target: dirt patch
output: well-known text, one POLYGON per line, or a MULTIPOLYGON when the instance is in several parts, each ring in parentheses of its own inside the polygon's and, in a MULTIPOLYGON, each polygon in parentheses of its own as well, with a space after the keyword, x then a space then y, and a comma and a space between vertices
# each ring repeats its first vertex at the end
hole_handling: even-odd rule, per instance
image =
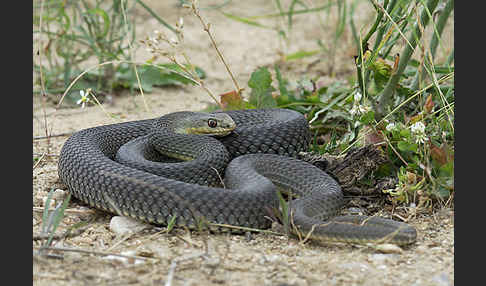
MULTIPOLYGON (((35 285, 79 285, 83 284, 118 285, 136 284, 151 285, 166 283, 172 266, 176 266, 171 285, 454 285, 454 231, 453 210, 444 209, 434 214, 420 214, 408 222, 418 229, 418 242, 399 253, 382 254, 371 246, 356 246, 344 244, 301 243, 297 240, 267 234, 237 235, 215 234, 195 234, 180 229, 166 235, 163 229, 150 226, 140 232, 124 237, 117 237, 109 228, 111 215, 87 207, 73 199, 60 226, 59 235, 79 221, 91 221, 82 233, 56 243, 56 247, 80 249, 88 252, 58 252, 62 259, 34 257, 33 276, 35 285)), ((145 96, 150 110, 145 110, 141 96, 119 96, 104 106, 107 112, 115 115, 115 119, 108 116, 97 105, 84 108, 63 108, 56 110, 52 104, 43 103, 38 96, 34 96, 33 137, 45 136, 47 129, 51 135, 71 133, 85 128, 111 123, 156 117, 170 112, 182 110, 200 110, 212 101, 201 89, 186 87, 157 89, 145 96)), ((272 65, 280 59, 279 52, 286 53, 317 48, 316 38, 329 39, 327 32, 319 27, 319 20, 316 15, 296 17, 287 43, 283 43, 272 30, 260 29, 229 20, 214 10, 204 10, 203 14, 213 25, 213 30, 219 46, 227 59, 240 84, 245 87, 251 73, 257 66, 272 65)), ((33 235, 39 235, 42 221, 42 209, 48 192, 52 187, 66 188, 58 182, 57 167, 57 156, 68 135, 33 140, 33 152, 39 157, 46 153, 33 172, 33 235)), ((195 63, 207 72, 207 84, 216 94, 232 90, 232 83, 196 18, 185 16, 186 50, 195 63)), ((325 58, 309 67, 315 58, 282 65, 286 76, 290 78, 298 78, 305 72, 308 76, 321 75, 320 80, 331 82, 337 79, 328 74, 329 61, 325 58)), ((333 73, 343 78, 353 73, 352 60, 353 51, 351 35, 344 35, 340 52, 335 56, 333 73)), ((225 11, 237 14, 258 15, 276 11, 272 1, 232 1, 225 11)), ((168 22, 174 23, 188 13, 176 6, 176 1, 144 1, 168 22)), ((147 15, 136 25, 142 36, 162 27, 147 15)), ((374 18, 370 6, 363 4, 357 15, 357 26, 374 18)), ((136 60, 143 61, 151 56, 140 48, 136 60)), ((268 25, 277 25, 277 19, 266 19, 268 25)), ((34 240, 33 247, 38 247, 42 241, 34 240)), ((334 17, 330 15, 325 21, 332 22, 334 17)))

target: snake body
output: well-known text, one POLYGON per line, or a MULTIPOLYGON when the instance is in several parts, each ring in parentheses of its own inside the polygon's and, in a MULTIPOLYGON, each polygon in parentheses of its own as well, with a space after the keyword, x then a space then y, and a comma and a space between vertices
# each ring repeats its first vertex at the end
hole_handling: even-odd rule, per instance
MULTIPOLYGON (((172 220, 176 225, 194 227, 205 221, 212 223, 263 229, 270 227, 271 223, 268 217, 279 205, 276 189, 287 190, 296 198, 289 202, 290 217, 295 227, 293 231, 320 241, 341 241, 357 243, 372 242, 383 240, 398 244, 408 244, 416 241, 416 230, 407 224, 377 217, 355 216, 334 217, 343 205, 343 195, 337 182, 319 168, 295 158, 299 152, 308 150, 311 137, 306 119, 298 112, 282 109, 226 111, 223 116, 230 116, 237 128, 226 136, 219 138, 208 136, 180 134, 173 123, 190 118, 193 113, 187 112, 172 113, 159 118, 99 126, 75 132, 66 142, 61 151, 58 169, 60 180, 66 184, 76 198, 96 208, 132 217, 155 224, 166 225, 172 220), (186 161, 161 162, 165 158, 153 149, 162 148, 164 154, 173 153, 186 161), (223 189, 220 179, 224 175, 223 189)), ((214 117, 223 115, 215 112, 214 117)))

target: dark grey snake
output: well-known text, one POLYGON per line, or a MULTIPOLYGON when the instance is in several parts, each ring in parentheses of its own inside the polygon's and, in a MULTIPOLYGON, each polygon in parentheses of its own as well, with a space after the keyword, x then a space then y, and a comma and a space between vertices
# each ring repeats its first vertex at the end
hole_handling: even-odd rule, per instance
POLYGON ((79 131, 72 135, 63 146, 60 156, 58 170, 61 181, 66 184, 75 197, 96 208, 129 216, 155 224, 166 225, 172 220, 176 225, 197 226, 204 222, 262 229, 270 227, 269 214, 280 206, 276 189, 289 190, 294 198, 289 202, 290 218, 293 232, 321 241, 340 241, 358 243, 383 241, 398 244, 408 244, 416 241, 416 230, 407 224, 377 217, 357 216, 335 216, 343 204, 343 197, 340 187, 335 180, 315 166, 294 158, 299 152, 309 150, 310 134, 307 121, 299 112, 283 109, 249 110, 207 114, 184 112, 171 113, 160 118, 100 126, 79 131), (205 133, 227 136, 217 137, 182 133, 205 133), (184 161, 171 159, 166 163, 167 155, 184 161), (224 173, 224 188, 219 187, 224 173))

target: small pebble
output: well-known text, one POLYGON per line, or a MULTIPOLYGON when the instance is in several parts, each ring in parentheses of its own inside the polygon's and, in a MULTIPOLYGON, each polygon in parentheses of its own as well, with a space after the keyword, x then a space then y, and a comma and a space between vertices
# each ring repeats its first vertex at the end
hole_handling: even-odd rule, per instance
MULTIPOLYGON (((108 255, 103 258, 103 259, 116 261, 120 262, 124 264, 131 265, 135 265, 140 264, 145 262, 144 260, 135 258, 136 257, 124 257, 116 255, 108 255)), ((131 256, 135 255, 135 251, 130 250, 128 251, 121 252, 121 255, 131 256)))
POLYGON ((203 265, 207 267, 213 268, 217 267, 220 263, 220 259, 216 257, 212 258, 209 258, 205 260, 204 259, 203 265))
POLYGON ((398 246, 393 244, 380 244, 375 247, 375 249, 383 253, 402 253, 402 249, 398 246))
POLYGON ((111 219, 109 227, 111 231, 118 235, 123 235, 140 231, 146 227, 146 224, 143 223, 139 221, 129 217, 119 216, 115 216, 111 219))
POLYGON ((266 255, 268 256, 263 255, 262 256, 259 261, 260 264, 263 265, 267 264, 268 263, 277 263, 281 261, 281 256, 279 255, 266 255))
POLYGON ((66 197, 67 193, 67 192, 61 189, 55 189, 52 195, 52 199, 59 202, 62 201, 66 197))

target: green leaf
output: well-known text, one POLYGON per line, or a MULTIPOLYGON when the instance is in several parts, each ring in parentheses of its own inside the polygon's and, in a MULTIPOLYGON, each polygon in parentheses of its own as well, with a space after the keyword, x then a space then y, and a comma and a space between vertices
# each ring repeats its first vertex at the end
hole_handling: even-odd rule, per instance
POLYGON ((47 233, 48 227, 47 221, 48 219, 49 211, 49 207, 52 196, 54 192, 54 188, 52 188, 49 192, 46 199, 44 208, 43 212, 42 221, 42 233, 47 233))
POLYGON ((411 138, 411 131, 408 129, 403 129, 401 130, 400 131, 400 135, 405 138, 411 138))
POLYGON ((87 11, 88 13, 93 14, 97 14, 103 18, 103 23, 104 27, 103 32, 101 35, 96 35, 100 37, 100 38, 104 38, 108 34, 110 26, 110 22, 108 14, 103 10, 98 8, 94 8, 96 9, 91 9, 87 11))
POLYGON ((267 29, 273 29, 272 27, 266 26, 256 21, 252 20, 248 18, 238 16, 230 14, 230 13, 221 12, 223 15, 233 20, 239 21, 239 22, 254 26, 267 29))
POLYGON ((277 65, 275 65, 274 68, 276 73, 276 77, 278 82, 278 87, 280 92, 280 96, 288 96, 289 94, 289 93, 286 87, 287 83, 287 81, 286 80, 282 78, 280 71, 277 65))
POLYGON ((360 122, 366 125, 372 123, 375 118, 374 115, 374 111, 371 110, 366 113, 362 115, 361 116, 359 120, 360 120, 360 122))
POLYGON ((374 72, 374 80, 378 90, 382 90, 387 83, 391 75, 392 67, 388 64, 382 59, 378 58, 370 65, 370 69, 374 72))
POLYGON ((277 104, 276 100, 272 97, 271 92, 275 90, 271 85, 272 81, 271 75, 266 67, 261 67, 252 73, 249 82, 248 80, 248 85, 251 89, 249 103, 257 108, 266 108, 275 107, 277 104))
POLYGON ((440 176, 449 177, 453 177, 454 175, 454 161, 452 160, 443 165, 439 168, 439 172, 440 176))
POLYGON ((315 50, 309 51, 301 50, 294 53, 286 55, 284 58, 287 61, 299 59, 306 57, 312 56, 320 52, 322 50, 315 50))
POLYGON ((413 143, 405 142, 407 141, 401 141, 399 142, 398 142, 397 146, 400 151, 407 152, 416 152, 418 147, 417 144, 413 143))
POLYGON ((62 204, 56 208, 54 212, 54 216, 52 224, 52 230, 46 243, 47 246, 50 246, 56 230, 64 216, 64 212, 67 207, 71 197, 71 193, 68 193, 67 197, 63 200, 62 204))
MULTIPOLYGON (((146 92, 151 92, 154 86, 162 87, 163 86, 178 85, 195 84, 193 81, 183 76, 186 74, 179 66, 171 63, 164 64, 152 65, 147 64, 137 68, 141 83, 142 89, 146 92)), ((121 65, 116 75, 116 81, 115 86, 134 88, 138 88, 138 83, 132 65, 121 65)), ((200 67, 195 67, 196 74, 201 78, 205 78, 205 73, 200 67)))

